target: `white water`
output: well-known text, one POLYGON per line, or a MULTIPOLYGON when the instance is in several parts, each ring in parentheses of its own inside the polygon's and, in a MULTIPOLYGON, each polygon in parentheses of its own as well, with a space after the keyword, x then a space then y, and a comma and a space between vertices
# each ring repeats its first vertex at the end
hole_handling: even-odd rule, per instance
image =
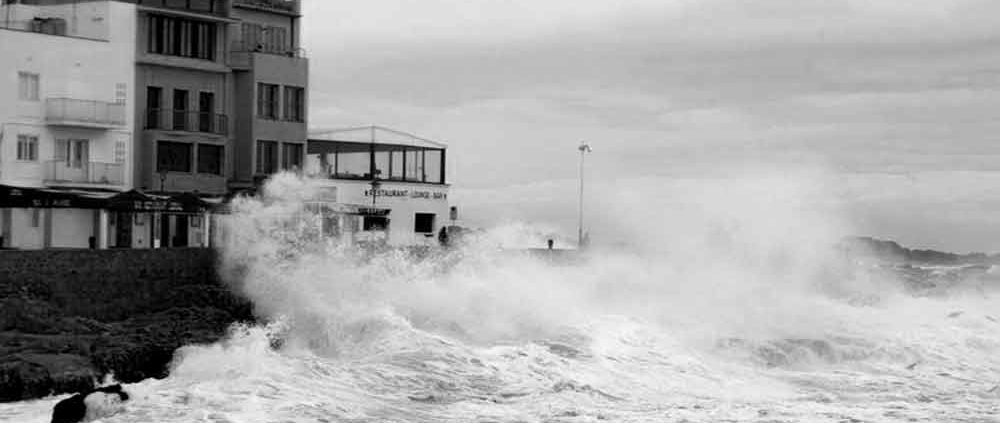
MULTIPOLYGON (((641 205, 619 197, 609 210, 628 210, 630 221, 656 222, 646 227, 624 223, 612 229, 628 238, 628 246, 596 251, 583 264, 567 265, 496 251, 497 238, 487 235, 460 250, 417 262, 393 252, 365 261, 346 250, 308 245, 291 218, 311 184, 283 175, 269 186, 273 202, 241 204, 233 218, 225 252, 229 270, 241 264, 249 268, 235 287, 250 295, 273 323, 264 327, 236 328, 225 343, 183 348, 168 379, 127 386, 134 399, 125 408, 97 420, 103 422, 571 422, 611 421, 884 422, 1000 422, 1000 291, 960 288, 929 299, 905 294, 897 281, 868 278, 829 248, 846 229, 835 210, 823 205, 817 182, 789 184, 787 177, 683 186, 691 201, 674 207, 643 197, 641 205), (285 341, 279 350, 269 348, 276 337, 285 341)), ((54 399, 0 406, 0 421, 47 422, 54 399)), ((509 239, 510 227, 494 231, 509 239)))

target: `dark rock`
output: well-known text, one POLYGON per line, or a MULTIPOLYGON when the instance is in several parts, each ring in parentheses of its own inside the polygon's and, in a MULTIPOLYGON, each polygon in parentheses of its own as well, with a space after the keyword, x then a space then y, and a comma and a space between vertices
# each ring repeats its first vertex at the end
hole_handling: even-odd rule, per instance
POLYGON ((78 423, 83 421, 87 414, 87 409, 86 398, 91 395, 116 395, 119 402, 124 402, 129 400, 129 395, 123 391, 121 385, 114 385, 112 386, 85 390, 59 402, 55 406, 53 410, 52 423, 78 423))

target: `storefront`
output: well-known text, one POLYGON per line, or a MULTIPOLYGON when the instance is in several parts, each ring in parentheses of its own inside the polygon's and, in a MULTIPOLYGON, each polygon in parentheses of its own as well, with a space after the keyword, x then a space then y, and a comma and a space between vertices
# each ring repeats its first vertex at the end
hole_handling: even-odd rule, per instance
POLYGON ((175 248, 208 246, 210 237, 209 224, 209 204, 193 194, 188 193, 170 197, 154 196, 133 190, 118 195, 109 199, 106 207, 111 214, 109 225, 113 237, 108 247, 115 248, 175 248))
POLYGON ((100 191, 43 189, 15 187, 0 185, 0 240, 3 248, 26 249, 69 248, 151 248, 208 246, 210 227, 208 223, 209 204, 192 194, 183 194, 171 197, 150 195, 134 190, 120 193, 100 191))

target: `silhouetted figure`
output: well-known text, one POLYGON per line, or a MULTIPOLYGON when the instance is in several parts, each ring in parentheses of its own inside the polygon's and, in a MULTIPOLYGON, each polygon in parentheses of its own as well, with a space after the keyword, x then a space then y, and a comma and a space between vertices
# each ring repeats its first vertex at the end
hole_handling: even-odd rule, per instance
POLYGON ((442 247, 447 247, 449 243, 449 236, 447 228, 447 227, 442 226, 438 234, 438 238, 439 242, 442 247))
POLYGON ((116 384, 111 386, 91 390, 79 393, 56 404, 54 408, 51 423, 75 423, 82 422, 87 415, 87 411, 88 404, 98 404, 100 400, 105 399, 98 397, 105 396, 118 397, 110 399, 120 402, 124 402, 129 400, 129 395, 123 391, 121 385, 116 384))
POLYGON ((547 243, 548 245, 548 249, 551 250, 554 248, 554 240, 552 239, 548 239, 547 243))

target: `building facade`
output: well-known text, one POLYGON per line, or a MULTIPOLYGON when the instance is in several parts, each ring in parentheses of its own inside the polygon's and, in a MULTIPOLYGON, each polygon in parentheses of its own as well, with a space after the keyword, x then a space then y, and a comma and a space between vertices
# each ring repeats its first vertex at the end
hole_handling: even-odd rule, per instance
POLYGON ((262 178, 279 171, 301 169, 305 158, 307 133, 308 62, 301 47, 300 6, 299 1, 259 0, 234 0, 232 16, 240 22, 230 27, 231 64, 233 68, 236 105, 236 133, 234 153, 234 172, 230 187, 237 189, 250 187, 262 178))
MULTIPOLYGON (((126 3, 106 1, 73 2, 62 0, 37 0, 18 2, 4 2, 0 7, 0 48, 4 58, 0 63, 0 160, 0 184, 32 188, 122 191, 132 187, 131 175, 135 167, 131 155, 134 150, 134 119, 130 112, 134 104, 135 56, 135 6, 126 3)), ((1 207, 0 218, 4 247, 23 248, 68 247, 87 247, 106 215, 94 210, 69 207, 57 208, 1 207)))
POLYGON ((322 180, 326 189, 322 198, 314 202, 317 212, 323 215, 323 232, 353 243, 382 243, 392 246, 427 246, 439 244, 437 236, 441 229, 450 225, 451 213, 449 203, 450 186, 446 174, 446 145, 388 128, 372 126, 328 131, 310 135, 305 173, 322 180))
POLYGON ((208 231, 198 214, 168 209, 106 210, 96 206, 76 209, 52 203, 59 193, 44 190, 76 190, 84 197, 132 190, 157 194, 157 202, 183 195, 222 197, 233 189, 252 187, 255 180, 279 170, 301 168, 305 156, 308 76, 308 62, 300 47, 300 8, 298 0, 10 0, 0 3, 0 80, 6 87, 0 93, 0 183, 6 192, 21 195, 30 187, 37 203, 24 203, 24 197, 0 199, 0 224, 4 248, 161 247, 199 245, 208 231))

